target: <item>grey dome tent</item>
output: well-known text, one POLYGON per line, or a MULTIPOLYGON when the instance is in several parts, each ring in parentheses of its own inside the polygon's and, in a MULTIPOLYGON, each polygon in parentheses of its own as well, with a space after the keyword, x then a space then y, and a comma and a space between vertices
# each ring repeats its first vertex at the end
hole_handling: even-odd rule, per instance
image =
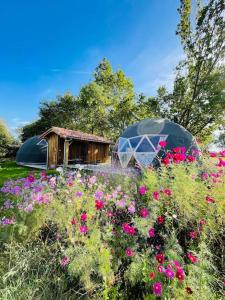
POLYGON ((37 135, 26 140, 22 145, 18 151, 16 155, 16 163, 21 165, 36 164, 46 164, 47 162, 47 142, 44 140, 39 138, 37 135))
POLYGON ((132 162, 144 167, 151 165, 155 166, 155 165, 159 164, 158 158, 163 156, 166 153, 160 149, 159 142, 162 141, 166 141, 166 151, 172 151, 173 148, 185 146, 187 153, 191 153, 195 149, 199 149, 195 139, 190 132, 180 125, 166 119, 146 119, 128 127, 122 134, 115 146, 113 153, 112 160, 114 165, 119 165, 123 168, 125 168, 132 162))

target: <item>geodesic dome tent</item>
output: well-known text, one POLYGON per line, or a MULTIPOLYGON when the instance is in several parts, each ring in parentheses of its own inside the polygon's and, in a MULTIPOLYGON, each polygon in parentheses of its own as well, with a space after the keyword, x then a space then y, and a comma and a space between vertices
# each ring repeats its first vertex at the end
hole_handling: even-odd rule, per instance
POLYGON ((45 140, 41 139, 37 136, 35 136, 26 140, 22 145, 18 151, 16 155, 16 163, 19 164, 23 165, 30 164, 46 164, 47 160, 47 148, 48 144, 45 140))
POLYGON ((139 165, 142 167, 146 167, 150 165, 156 166, 155 165, 159 164, 159 158, 164 156, 166 151, 171 150, 176 147, 180 147, 184 146, 189 154, 198 147, 195 138, 185 128, 180 125, 166 119, 146 119, 127 128, 118 140, 113 150, 112 161, 115 166, 119 164, 122 168, 126 168, 131 162, 139 165), (166 141, 166 147, 163 152, 159 144, 160 141, 166 141))

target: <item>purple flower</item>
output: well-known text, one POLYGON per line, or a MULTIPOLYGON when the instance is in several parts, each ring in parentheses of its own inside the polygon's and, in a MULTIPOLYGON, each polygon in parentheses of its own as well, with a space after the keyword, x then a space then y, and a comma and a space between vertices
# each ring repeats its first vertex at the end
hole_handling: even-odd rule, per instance
POLYGON ((123 200, 118 200, 116 203, 117 206, 123 208, 127 205, 126 204, 125 200, 121 199, 123 200))
POLYGON ((153 293, 157 296, 161 296, 162 292, 162 286, 161 282, 155 282, 153 285, 153 293))
POLYGON ((20 196, 19 195, 21 191, 21 188, 19 186, 15 186, 12 190, 12 193, 16 195, 16 196, 20 196))
POLYGON ((129 205, 128 210, 131 214, 135 213, 135 209, 136 210, 134 205, 130 204, 132 205, 129 205))
POLYGON ((93 176, 89 178, 89 183, 91 184, 95 184, 97 180, 97 177, 95 176, 93 176))
POLYGON ((165 272, 166 277, 170 279, 174 278, 174 274, 173 270, 169 269, 166 269, 165 272))
POLYGON ((13 206, 10 200, 6 200, 3 205, 5 209, 9 209, 14 207, 13 206))
POLYGON ((80 191, 78 191, 74 194, 78 197, 82 197, 83 193, 80 191))
POLYGON ((103 192, 101 191, 96 191, 94 195, 95 199, 97 200, 101 200, 103 197, 103 192))
POLYGON ((1 224, 4 226, 14 224, 14 220, 9 218, 3 217, 1 221, 1 224))
POLYGON ((28 212, 32 212, 33 208, 33 204, 31 203, 23 209, 25 210, 23 211, 28 212))

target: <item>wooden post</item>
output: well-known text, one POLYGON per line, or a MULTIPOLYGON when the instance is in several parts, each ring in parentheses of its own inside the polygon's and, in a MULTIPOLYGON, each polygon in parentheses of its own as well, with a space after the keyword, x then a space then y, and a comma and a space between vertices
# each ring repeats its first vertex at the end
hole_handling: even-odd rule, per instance
POLYGON ((69 149, 69 142, 70 141, 66 140, 64 142, 64 157, 63 166, 66 167, 68 166, 69 149))

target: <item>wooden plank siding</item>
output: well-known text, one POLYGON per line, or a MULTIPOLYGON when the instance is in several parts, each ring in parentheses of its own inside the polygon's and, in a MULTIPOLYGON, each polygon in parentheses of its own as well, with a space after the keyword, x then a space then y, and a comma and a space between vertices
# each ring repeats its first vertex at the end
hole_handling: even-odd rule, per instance
POLYGON ((91 142, 88 145, 87 161, 90 162, 106 162, 108 158, 109 146, 108 144, 104 144, 91 142))
POLYGON ((53 133, 54 134, 49 135, 48 140, 48 168, 53 169, 57 166, 58 162, 58 135, 53 133))
POLYGON ((52 169, 59 165, 65 165, 70 164, 70 160, 81 159, 83 163, 94 163, 98 162, 100 163, 104 163, 108 160, 109 150, 109 144, 103 143, 75 140, 66 140, 55 133, 50 133, 47 138, 48 144, 48 168, 52 169), (66 148, 66 153, 64 152, 66 148))

